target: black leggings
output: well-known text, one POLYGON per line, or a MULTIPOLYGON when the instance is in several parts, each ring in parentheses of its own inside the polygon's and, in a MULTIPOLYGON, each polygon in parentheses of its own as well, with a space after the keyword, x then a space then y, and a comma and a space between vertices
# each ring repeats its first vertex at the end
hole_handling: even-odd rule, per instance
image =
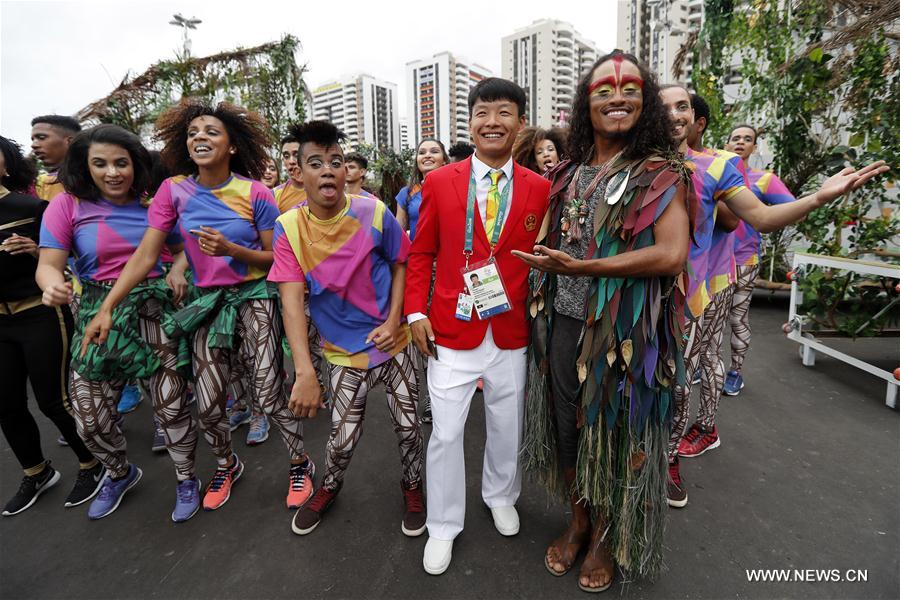
POLYGON ((33 468, 44 462, 38 426, 28 409, 26 381, 30 381, 39 408, 56 426, 77 456, 80 463, 90 463, 95 459, 77 434, 75 422, 68 410, 67 382, 73 321, 68 307, 51 308, 42 305, 11 315, 0 314, 0 411, 0 428, 23 469, 33 468))
POLYGON ((578 443, 577 412, 580 385, 576 364, 579 350, 578 343, 584 322, 561 314, 554 311, 553 322, 548 354, 558 441, 558 448, 561 466, 565 469, 576 468, 578 443))

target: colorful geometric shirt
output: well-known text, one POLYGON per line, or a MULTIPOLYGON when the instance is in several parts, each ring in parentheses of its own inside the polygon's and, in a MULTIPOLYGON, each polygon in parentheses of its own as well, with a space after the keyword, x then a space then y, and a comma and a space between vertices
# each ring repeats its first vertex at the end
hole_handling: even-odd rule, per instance
POLYGON ((398 342, 389 352, 382 352, 366 339, 371 332, 386 321, 391 308, 392 265, 407 262, 410 242, 394 216, 381 201, 359 196, 347 196, 347 207, 331 220, 321 221, 311 214, 305 203, 279 217, 274 232, 274 262, 268 277, 273 282, 305 282, 309 292, 309 313, 322 337, 325 358, 332 364, 362 369, 372 368, 388 360, 406 347, 411 339, 408 327, 404 322, 398 342))
MULTIPOLYGON (((763 202, 770 205, 783 204, 797 200, 781 180, 773 172, 750 169, 748 175, 751 191, 763 202)), ((759 260, 760 234, 748 223, 741 221, 735 232, 735 259, 738 265, 748 266, 758 264, 759 260)))
POLYGON ((48 202, 58 195, 65 191, 63 185, 57 180, 57 171, 45 173, 39 174, 35 185, 35 193, 37 197, 48 202))
POLYGON ((398 207, 402 207, 406 211, 408 218, 408 224, 409 238, 414 241, 417 223, 420 213, 420 208, 422 199, 421 185, 416 184, 412 189, 412 194, 408 186, 404 186, 397 195, 395 199, 398 207))
POLYGON ((709 269, 709 260, 717 202, 729 200, 746 188, 744 175, 725 157, 699 152, 689 149, 685 156, 685 164, 692 173, 692 180, 695 191, 695 222, 686 275, 687 314, 689 318, 698 319, 711 300, 707 280, 709 269))
POLYGON ((205 226, 219 231, 228 241, 253 250, 262 250, 260 232, 273 230, 279 212, 272 193, 263 183, 232 172, 228 180, 213 188, 202 186, 192 177, 181 175, 166 179, 157 192, 149 209, 149 226, 168 233, 176 229, 184 241, 184 248, 194 275, 194 285, 203 288, 229 286, 264 278, 267 271, 227 256, 207 256, 200 249, 198 236, 190 232, 205 226))
MULTIPOLYGON (((736 280, 736 268, 734 254, 734 233, 715 226, 713 233, 711 243, 707 279, 708 288, 711 297, 723 291, 730 285, 734 284, 736 280)), ((746 167, 741 157, 735 153, 718 149, 703 149, 708 153, 725 158, 731 164, 744 176, 744 185, 749 188, 746 167)))
POLYGON ((280 214, 283 214, 292 208, 307 200, 307 196, 306 191, 295 183, 290 178, 284 183, 272 189, 280 214))
MULTIPOLYGON (((40 234, 40 247, 67 251, 74 256, 74 269, 79 278, 100 282, 113 281, 119 278, 125 265, 140 243, 148 226, 148 209, 137 199, 123 205, 112 203, 105 199, 93 201, 80 199, 68 193, 64 193, 55 197, 45 211, 40 234)), ((162 268, 159 260, 148 275, 148 279, 163 276, 162 268)), ((169 237, 168 243, 178 243, 178 239, 169 237)), ((171 260, 168 250, 164 250, 164 256, 171 260)))

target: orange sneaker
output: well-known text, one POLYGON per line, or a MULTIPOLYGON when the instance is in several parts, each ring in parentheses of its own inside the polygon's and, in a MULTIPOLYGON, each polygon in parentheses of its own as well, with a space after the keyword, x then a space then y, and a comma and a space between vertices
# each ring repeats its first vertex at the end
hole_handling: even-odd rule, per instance
POLYGON ((307 457, 306 463, 292 466, 289 472, 289 479, 290 483, 286 501, 288 509, 297 509, 303 506, 313 494, 314 488, 315 465, 311 459, 307 457))
POLYGON ((231 467, 224 467, 217 468, 204 496, 203 503, 204 510, 209 511, 218 509, 228 501, 233 484, 239 479, 243 471, 244 466, 236 454, 233 454, 235 461, 231 467))

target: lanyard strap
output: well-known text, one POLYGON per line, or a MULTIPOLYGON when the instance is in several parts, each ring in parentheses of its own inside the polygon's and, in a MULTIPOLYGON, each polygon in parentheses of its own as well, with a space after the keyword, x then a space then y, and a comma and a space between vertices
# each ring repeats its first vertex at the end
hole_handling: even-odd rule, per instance
MULTIPOLYGON (((468 257, 472 254, 474 230, 475 207, 476 199, 476 181, 473 167, 471 171, 468 189, 464 253, 468 262, 468 257)), ((500 195, 500 200, 490 243, 491 249, 491 255, 498 241, 508 206, 510 189, 512 181, 509 180, 500 195)))

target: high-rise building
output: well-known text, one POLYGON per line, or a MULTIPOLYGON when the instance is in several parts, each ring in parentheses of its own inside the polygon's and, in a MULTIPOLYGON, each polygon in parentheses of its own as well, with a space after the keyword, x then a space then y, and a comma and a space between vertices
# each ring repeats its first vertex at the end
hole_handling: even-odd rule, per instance
POLYGON ((600 55, 596 45, 582 36, 571 24, 559 20, 543 19, 502 38, 502 76, 516 82, 525 90, 527 99, 526 117, 529 124, 544 127, 564 124, 568 119, 578 80, 600 55))
POLYGON ((422 138, 433 137, 448 146, 460 141, 469 141, 468 128, 468 95, 471 88, 483 79, 493 75, 489 70, 458 55, 442 52, 429 58, 410 62, 406 66, 408 105, 407 116, 410 120, 409 141, 414 147, 422 138))
POLYGON ((404 117, 399 120, 400 142, 400 151, 411 147, 409 135, 409 128, 408 119, 404 117))
POLYGON ((380 80, 369 75, 361 74, 341 80, 326 83, 313 90, 313 119, 331 121, 348 136, 348 146, 355 147, 363 143, 379 147, 390 147, 396 150, 400 149, 400 129, 398 109, 397 84, 380 80))
POLYGON ((673 71, 677 56, 689 34, 701 28, 704 14, 704 0, 618 0, 618 23, 617 46, 634 55, 658 76, 660 83, 669 83, 690 81, 692 66, 692 57, 689 53, 685 58, 680 74, 676 77, 673 71))

